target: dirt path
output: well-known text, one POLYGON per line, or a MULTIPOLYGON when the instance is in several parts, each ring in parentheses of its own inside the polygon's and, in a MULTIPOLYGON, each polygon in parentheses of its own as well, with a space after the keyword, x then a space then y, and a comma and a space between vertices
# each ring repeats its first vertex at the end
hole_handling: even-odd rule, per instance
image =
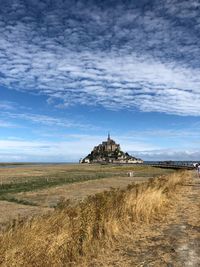
POLYGON ((194 174, 193 180, 180 188, 173 205, 169 210, 167 217, 164 222, 158 222, 145 226, 138 227, 136 231, 128 233, 126 236, 122 236, 117 244, 111 253, 104 253, 105 257, 101 255, 101 260, 97 261, 95 266, 117 266, 158 267, 200 267, 200 179, 197 179, 196 174, 194 174))

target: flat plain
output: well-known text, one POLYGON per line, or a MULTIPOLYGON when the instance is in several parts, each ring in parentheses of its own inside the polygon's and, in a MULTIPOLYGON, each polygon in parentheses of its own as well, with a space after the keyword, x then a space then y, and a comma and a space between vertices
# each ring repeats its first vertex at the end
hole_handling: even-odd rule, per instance
POLYGON ((113 188, 122 188, 133 182, 138 183, 152 177, 170 173, 173 171, 171 170, 166 170, 143 165, 113 165, 67 164, 46 164, 42 165, 38 164, 15 165, 9 164, 11 165, 4 165, 0 170, 0 227, 3 227, 13 220, 20 216, 25 217, 45 213, 50 211, 63 199, 68 199, 79 200, 91 195, 113 188), (133 173, 133 176, 128 176, 129 171, 133 173))

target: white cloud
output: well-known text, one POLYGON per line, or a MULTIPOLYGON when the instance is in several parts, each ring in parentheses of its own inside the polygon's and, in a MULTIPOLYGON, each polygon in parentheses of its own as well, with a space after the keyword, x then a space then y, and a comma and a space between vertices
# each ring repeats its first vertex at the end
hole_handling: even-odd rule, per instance
POLYGON ((12 128, 15 127, 13 128, 19 127, 15 124, 7 121, 1 120, 0 121, 0 128, 12 128))
POLYGON ((187 115, 200 116, 200 73, 198 56, 200 52, 198 44, 199 40, 195 30, 199 24, 196 7, 198 3, 194 0, 190 6, 186 1, 175 1, 173 7, 168 0, 162 6, 159 1, 149 9, 140 4, 121 4, 117 1, 115 10, 106 4, 100 7, 91 1, 91 5, 87 6, 81 1, 75 5, 57 1, 53 4, 54 8, 49 9, 47 1, 32 3, 27 7, 24 2, 16 0, 14 4, 9 6, 5 2, 5 10, 2 17, 6 15, 6 20, 0 19, 0 61, 1 67, 0 84, 6 87, 45 95, 58 106, 83 105, 99 105, 109 109, 138 109, 145 112, 153 111, 181 115, 187 115), (190 22, 186 25, 181 22, 183 18, 190 22), (38 13, 44 15, 38 21, 38 13))
MULTIPOLYGON (((44 115, 40 114, 28 113, 19 113, 8 111, 3 111, 5 112, 1 112, 1 116, 4 117, 5 117, 9 120, 24 120, 32 123, 37 124, 48 126, 52 126, 60 128, 70 128, 83 129, 87 129, 88 127, 91 129, 97 129, 99 128, 90 124, 84 123, 75 122, 74 120, 69 119, 60 117, 44 115)), ((15 127, 13 126, 17 126, 11 122, 10 122, 0 121, 0 127, 1 125, 10 126, 8 125, 15 127)))
MULTIPOLYGON (((5 161, 10 155, 10 161, 15 159, 14 157, 21 159, 24 161, 42 161, 46 162, 51 161, 76 161, 90 153, 94 146, 102 142, 102 140, 106 139, 105 136, 95 136, 79 134, 69 134, 71 135, 62 136, 62 141, 54 141, 28 140, 17 140, 16 138, 5 140, 0 140, 0 161, 5 161)), ((127 148, 138 150, 150 149, 157 148, 145 143, 135 141, 131 142, 125 137, 121 136, 115 138, 117 142, 117 140, 121 139, 121 147, 125 152, 127 148)))
MULTIPOLYGON (((0 140, 0 146, 1 150, 0 155, 0 161, 4 162, 7 161, 18 161, 51 162, 49 161, 55 162, 76 161, 77 163, 80 158, 86 156, 90 152, 93 147, 92 144, 95 145, 99 143, 96 140, 92 141, 86 138, 85 138, 83 143, 81 139, 59 142, 32 141, 0 140)), ((165 149, 151 150, 149 145, 147 145, 148 150, 141 150, 141 148, 145 148, 145 144, 134 144, 124 143, 123 147, 125 152, 127 147, 129 148, 128 152, 137 157, 139 157, 145 160, 200 160, 200 154, 199 150, 179 150, 165 149), (131 147, 136 149, 139 147, 140 150, 130 150, 131 147)))
POLYGON ((125 137, 129 139, 131 139, 135 138, 139 139, 150 138, 162 138, 173 139, 178 140, 184 138, 194 139, 199 138, 200 125, 197 123, 191 123, 188 127, 179 129, 173 128, 164 129, 158 128, 150 129, 135 131, 129 131, 127 136, 125 137))
POLYGON ((192 149, 194 150, 180 150, 164 149, 160 149, 162 150, 158 150, 138 151, 131 151, 130 153, 147 161, 160 161, 164 160, 185 161, 200 161, 200 151, 198 150, 192 149))
POLYGON ((4 101, 0 101, 0 108, 1 112, 3 110, 14 110, 16 108, 16 104, 14 102, 4 101))
POLYGON ((85 156, 85 153, 89 153, 89 149, 92 149, 89 140, 84 142, 77 140, 73 141, 53 142, 39 141, 35 140, 31 141, 4 140, 0 140, 0 146, 1 150, 0 155, 0 161, 4 161, 8 158, 8 161, 14 160, 14 158, 25 161, 41 161, 45 162, 52 161, 78 161, 81 157, 85 156))
MULTIPOLYGON (((60 141, 46 141, 34 139, 33 140, 23 139, 25 140, 10 137, 6 140, 4 139, 0 139, 0 161, 18 161, 53 162, 78 161, 81 157, 85 157, 94 147, 107 138, 101 135, 70 134, 66 135, 60 135, 60 141)), ((182 149, 178 148, 163 148, 162 146, 156 145, 151 142, 152 140, 147 138, 146 135, 141 132, 142 136, 130 134, 131 135, 117 135, 113 136, 114 140, 121 145, 122 150, 145 160, 200 160, 200 150, 198 150, 198 138, 196 142, 192 143, 194 139, 189 140, 182 149)), ((160 136, 168 133, 164 131, 157 134, 160 136)), ((171 131, 171 138, 176 134, 171 131)), ((179 131, 178 138, 181 134, 179 131)), ((192 136, 196 138, 198 136, 192 136)), ((155 133, 152 133, 153 136, 155 133)))

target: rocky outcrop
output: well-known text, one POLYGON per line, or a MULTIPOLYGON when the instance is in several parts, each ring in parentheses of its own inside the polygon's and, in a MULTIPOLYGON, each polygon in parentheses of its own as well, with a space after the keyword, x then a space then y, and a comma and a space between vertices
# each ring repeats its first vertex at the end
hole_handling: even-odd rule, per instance
POLYGON ((110 135, 108 135, 107 141, 102 142, 102 143, 97 146, 95 146, 91 153, 86 156, 85 158, 80 160, 80 163, 130 163, 128 164, 133 163, 133 164, 138 163, 143 163, 143 161, 130 155, 126 152, 126 153, 121 150, 120 145, 110 138, 110 135))

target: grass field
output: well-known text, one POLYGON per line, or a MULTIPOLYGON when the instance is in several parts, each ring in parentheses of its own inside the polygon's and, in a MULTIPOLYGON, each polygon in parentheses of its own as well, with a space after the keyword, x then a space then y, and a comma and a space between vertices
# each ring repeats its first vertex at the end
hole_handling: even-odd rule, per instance
POLYGON ((126 165, 122 166, 108 165, 92 165, 70 164, 34 165, 17 165, 17 167, 11 164, 8 168, 4 167, 0 169, 0 212, 1 222, 7 222, 15 218, 17 213, 21 215, 21 216, 29 214, 29 208, 35 213, 45 211, 50 207, 55 207, 61 198, 67 198, 79 200, 85 197, 111 188, 122 188, 134 181, 142 181, 151 177, 155 177, 160 175, 172 173, 172 170, 159 169, 141 165, 126 165), (127 177, 127 171, 134 171, 134 177, 127 177))
MULTIPOLYGON (((144 181, 147 177, 144 167, 139 168, 135 167, 134 171, 143 178, 143 182, 131 184, 124 188, 118 189, 113 189, 89 196, 80 202, 74 202, 66 200, 61 202, 54 211, 46 215, 40 216, 28 221, 24 220, 17 220, 10 230, 0 234, 0 265, 5 266, 96 266, 89 263, 97 256, 100 249, 111 247, 121 235, 127 234, 127 231, 138 230, 132 226, 138 224, 148 223, 153 220, 163 220, 169 206, 170 201, 173 201, 178 186, 184 183, 185 179, 190 179, 190 174, 187 172, 177 172, 144 181)), ((156 171, 164 174, 163 170, 155 170, 148 168, 149 176, 152 170, 151 176, 156 175, 156 171)), ((114 179, 118 177, 112 177, 108 178, 103 178, 102 181, 105 179, 114 179)), ((124 167, 123 171, 127 171, 124 167)))

